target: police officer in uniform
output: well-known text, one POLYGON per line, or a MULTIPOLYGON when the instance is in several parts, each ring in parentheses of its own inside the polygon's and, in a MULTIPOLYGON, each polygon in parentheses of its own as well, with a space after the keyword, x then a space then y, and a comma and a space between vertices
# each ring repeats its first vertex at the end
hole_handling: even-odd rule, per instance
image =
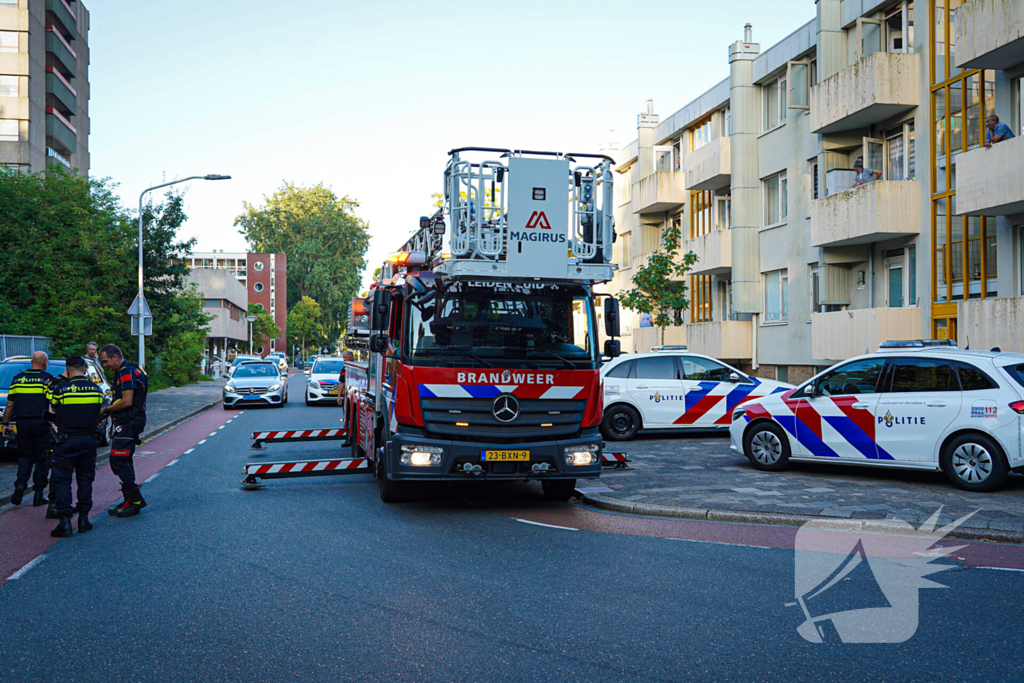
POLYGON ((117 345, 109 344, 100 349, 99 357, 103 367, 115 374, 113 386, 114 402, 100 412, 100 420, 110 414, 114 423, 114 436, 111 442, 110 461, 111 469, 121 480, 124 499, 107 510, 108 514, 120 517, 128 517, 138 514, 147 504, 135 479, 133 456, 136 446, 141 443, 141 435, 146 423, 146 400, 148 388, 148 378, 144 370, 126 361, 117 345))
POLYGON ((34 491, 33 506, 40 506, 47 503, 44 491, 48 482, 47 455, 51 447, 52 432, 44 417, 47 411, 46 391, 56 379, 46 369, 48 365, 48 355, 40 350, 32 355, 31 367, 15 376, 12 381, 3 415, 3 434, 8 437, 12 431, 10 424, 12 417, 17 423, 18 466, 14 492, 11 498, 12 505, 21 505, 31 475, 34 491))
POLYGON ((52 494, 56 500, 56 511, 59 522, 50 535, 54 537, 70 537, 73 533, 71 518, 77 510, 79 534, 93 529, 87 517, 92 507, 92 490, 95 477, 97 442, 95 430, 104 399, 103 391, 86 376, 87 366, 85 360, 77 355, 66 360, 67 380, 48 389, 47 398, 56 412, 52 419, 58 431, 52 458, 52 494), (73 474, 77 481, 78 505, 73 507, 71 484, 73 474))

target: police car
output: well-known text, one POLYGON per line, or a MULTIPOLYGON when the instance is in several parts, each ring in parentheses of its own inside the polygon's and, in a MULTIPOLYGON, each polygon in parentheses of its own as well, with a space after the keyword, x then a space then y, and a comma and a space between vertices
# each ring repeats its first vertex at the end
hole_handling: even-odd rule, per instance
POLYGON ((793 391, 761 397, 732 410, 731 449, 744 453, 756 469, 772 471, 784 469, 790 461, 822 462, 943 471, 958 487, 972 491, 991 491, 1002 484, 1011 470, 1024 472, 1024 354, 962 350, 945 342, 898 341, 883 343, 877 353, 860 356, 835 365, 793 391))
POLYGON ((601 372, 604 388, 604 417, 600 429, 607 440, 624 440, 632 438, 640 429, 728 429, 733 409, 746 401, 791 389, 793 385, 751 377, 716 359, 700 354, 688 352, 685 346, 662 346, 652 352, 622 356, 604 365, 601 372))
POLYGON ((345 362, 341 357, 320 357, 316 358, 310 369, 307 381, 305 405, 309 406, 319 403, 327 403, 337 405, 339 386, 339 377, 345 362))

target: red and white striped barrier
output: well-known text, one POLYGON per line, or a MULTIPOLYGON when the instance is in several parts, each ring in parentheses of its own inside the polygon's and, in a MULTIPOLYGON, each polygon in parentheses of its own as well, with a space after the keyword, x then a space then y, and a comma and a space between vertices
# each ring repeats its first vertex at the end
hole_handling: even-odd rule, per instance
POLYGON ((627 469, 628 465, 631 461, 625 452, 612 452, 602 451, 602 467, 612 467, 618 469, 627 469))
POLYGON ((262 488, 263 484, 258 480, 266 479, 352 474, 369 471, 370 465, 368 458, 353 458, 349 459, 316 460, 289 462, 267 463, 249 463, 244 466, 243 472, 246 476, 241 483, 242 488, 262 488))
POLYGON ((289 430, 253 432, 254 443, 251 447, 252 450, 263 450, 263 444, 268 443, 297 442, 343 440, 347 437, 347 428, 323 429, 289 430))

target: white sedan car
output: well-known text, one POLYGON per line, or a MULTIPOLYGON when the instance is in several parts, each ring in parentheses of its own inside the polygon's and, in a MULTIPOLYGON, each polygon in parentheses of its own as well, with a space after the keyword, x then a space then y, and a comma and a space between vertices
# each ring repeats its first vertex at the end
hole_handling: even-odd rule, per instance
POLYGON ((887 342, 878 353, 853 358, 830 368, 793 391, 762 397, 739 406, 732 411, 731 448, 746 455, 755 468, 772 471, 784 469, 790 461, 817 462, 944 471, 957 487, 973 491, 991 491, 1002 484, 1011 470, 1024 471, 1024 355, 927 346, 921 342, 887 342))
POLYGON ((308 407, 319 403, 337 405, 339 386, 339 377, 344 365, 344 360, 340 357, 318 357, 311 368, 307 380, 306 397, 305 402, 308 407))
POLYGON ((641 428, 660 429, 728 429, 734 407, 755 398, 792 389, 792 385, 749 376, 713 358, 681 349, 671 347, 649 353, 622 356, 604 365, 601 371, 604 388, 604 416, 600 429, 607 440, 624 440, 632 438, 641 428))

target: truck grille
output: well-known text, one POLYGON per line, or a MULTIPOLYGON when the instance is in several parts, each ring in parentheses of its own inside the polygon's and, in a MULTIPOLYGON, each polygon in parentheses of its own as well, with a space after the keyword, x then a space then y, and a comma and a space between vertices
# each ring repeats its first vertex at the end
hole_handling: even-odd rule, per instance
POLYGON ((585 400, 520 399, 520 413, 517 419, 510 423, 499 422, 492 414, 493 399, 421 398, 425 430, 432 434, 468 439, 483 438, 491 440, 515 442, 573 435, 580 430, 586 404, 585 400), (467 423, 461 427, 456 423, 467 423))

